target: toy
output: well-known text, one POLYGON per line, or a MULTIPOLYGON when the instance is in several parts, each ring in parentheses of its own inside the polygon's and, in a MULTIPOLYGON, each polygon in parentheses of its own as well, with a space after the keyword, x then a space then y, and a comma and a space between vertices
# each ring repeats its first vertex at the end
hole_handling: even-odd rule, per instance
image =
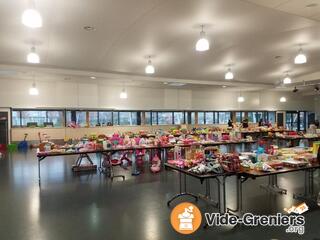
POLYGON ((26 140, 28 135, 26 132, 24 135, 24 140, 19 143, 18 145, 18 149, 21 150, 26 150, 28 148, 28 144, 26 140))
POLYGON ((160 172, 161 168, 161 161, 158 156, 157 154, 153 157, 152 162, 152 164, 150 168, 151 172, 156 173, 160 172))

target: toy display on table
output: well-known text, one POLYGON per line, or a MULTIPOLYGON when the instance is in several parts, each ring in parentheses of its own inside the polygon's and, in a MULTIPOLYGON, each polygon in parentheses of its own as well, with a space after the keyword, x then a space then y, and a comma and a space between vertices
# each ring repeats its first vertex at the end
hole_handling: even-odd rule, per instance
POLYGON ((224 171, 229 172, 239 172, 240 170, 240 162, 239 155, 230 153, 225 153, 224 155, 223 153, 219 159, 219 162, 224 170, 224 171))
POLYGON ((284 167, 288 167, 293 168, 303 167, 311 164, 318 163, 318 160, 316 155, 312 153, 312 148, 298 148, 300 147, 278 149, 277 146, 274 146, 275 151, 271 154, 264 153, 260 154, 257 153, 257 160, 255 164, 250 156, 250 153, 241 153, 240 156, 242 170, 248 170, 252 169, 265 172, 275 171, 284 167))

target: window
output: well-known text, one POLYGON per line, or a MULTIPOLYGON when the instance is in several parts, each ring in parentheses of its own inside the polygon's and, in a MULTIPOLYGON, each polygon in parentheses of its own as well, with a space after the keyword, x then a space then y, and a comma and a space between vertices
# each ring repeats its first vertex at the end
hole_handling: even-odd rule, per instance
POLYGON ((248 112, 248 118, 249 122, 254 123, 256 123, 257 122, 256 117, 256 116, 255 112, 248 112))
POLYGON ((191 112, 191 119, 190 123, 193 124, 195 124, 195 112, 191 112))
POLYGON ((205 113, 203 112, 198 112, 198 124, 205 124, 205 113))
POLYGON ((297 131, 298 131, 298 113, 296 112, 286 112, 286 128, 290 130, 297 131))
POLYGON ((213 124, 214 122, 214 116, 213 112, 206 112, 205 115, 205 124, 213 124))
POLYGON ((13 110, 11 113, 12 122, 12 126, 15 127, 60 127, 64 126, 64 111, 47 110, 13 110))
POLYGON ((261 118, 264 123, 266 119, 264 119, 264 114, 261 112, 256 112, 256 119, 258 123, 260 120, 261 118))
POLYGON ((244 118, 245 118, 245 112, 237 112, 235 113, 236 119, 236 123, 241 123, 244 118))
POLYGON ((21 111, 21 125, 24 126, 33 126, 42 127, 44 126, 44 122, 46 122, 46 111, 21 111))
POLYGON ((230 118, 231 120, 231 112, 219 112, 219 124, 227 124, 229 120, 230 118))
POLYGON ((48 111, 47 114, 47 122, 52 123, 53 123, 54 128, 55 127, 63 127, 64 125, 64 112, 62 111, 48 111))
POLYGON ((158 113, 156 112, 152 112, 152 125, 157 125, 158 123, 158 113))
POLYGON ((145 113, 144 117, 145 115, 144 124, 147 125, 151 125, 151 112, 145 112, 144 115, 145 113))
POLYGON ((217 124, 219 123, 219 112, 214 112, 214 123, 217 124))
POLYGON ((12 122, 12 127, 20 127, 21 125, 21 112, 19 111, 12 111, 12 118, 11 116, 12 122))
POLYGON ((112 125, 112 112, 98 112, 98 116, 100 125, 104 126, 108 125, 112 125))
POLYGON ((119 113, 117 112, 113 112, 113 125, 119 125, 119 113))
POLYGON ((86 127, 87 125, 87 120, 86 113, 88 112, 84 111, 76 111, 76 123, 82 127, 86 127))
POLYGON ((268 112, 268 121, 272 124, 274 124, 276 122, 275 117, 276 119, 275 114, 275 112, 268 112))
POLYGON ((158 112, 158 125, 169 125, 173 124, 173 116, 172 112, 158 112))
POLYGON ((182 112, 174 112, 174 124, 183 124, 185 123, 184 118, 184 113, 182 112))
POLYGON ((90 127, 94 127, 99 125, 98 114, 98 112, 89 112, 89 123, 90 127))
POLYGON ((299 131, 305 131, 306 129, 306 112, 299 112, 299 131))
POLYGON ((137 125, 137 112, 119 112, 119 125, 137 125))
POLYGON ((74 122, 72 119, 72 115, 71 111, 66 111, 66 124, 68 127, 71 123, 75 123, 74 122))

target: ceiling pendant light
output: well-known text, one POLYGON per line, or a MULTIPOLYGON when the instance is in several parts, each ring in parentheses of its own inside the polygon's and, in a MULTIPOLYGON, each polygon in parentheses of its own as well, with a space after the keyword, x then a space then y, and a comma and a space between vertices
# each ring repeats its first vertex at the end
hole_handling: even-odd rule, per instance
POLYGON ((31 28, 38 28, 42 27, 42 18, 40 14, 37 10, 33 8, 29 8, 24 11, 22 15, 22 21, 23 25, 24 25, 31 28))
POLYGON ((245 98, 243 96, 239 96, 237 100, 240 104, 241 103, 245 101, 245 98))
POLYGON ((241 103, 245 101, 245 99, 242 95, 240 90, 239 97, 237 99, 238 102, 241 103))
POLYGON ((305 54, 303 52, 301 46, 298 53, 298 56, 297 54, 294 60, 294 63, 297 64, 303 64, 307 62, 307 58, 305 54))
POLYGON ((234 75, 232 71, 231 72, 231 68, 228 68, 227 72, 225 74, 225 79, 228 80, 232 80, 234 77, 234 75))
POLYGON ((123 86, 122 90, 120 94, 120 99, 127 99, 128 97, 125 87, 125 83, 123 81, 123 86))
POLYGON ((208 40, 205 36, 205 32, 203 31, 204 25, 201 25, 202 31, 201 29, 200 35, 200 39, 197 41, 196 46, 196 51, 200 51, 201 52, 206 51, 210 49, 210 45, 208 40))
POLYGON ((281 97, 280 100, 280 102, 284 103, 285 102, 288 100, 284 97, 281 97))
POLYGON ((30 52, 27 56, 27 62, 30 63, 36 64, 40 63, 40 59, 39 55, 35 52, 35 47, 32 47, 30 52))
POLYGON ((126 89, 122 89, 121 93, 120 94, 120 98, 123 99, 127 99, 128 98, 127 93, 125 90, 126 89))
POLYGON ((145 68, 145 73, 148 74, 154 74, 155 72, 155 68, 152 64, 151 57, 149 57, 147 66, 145 68))
POLYGON ((39 95, 39 91, 36 86, 35 82, 34 81, 30 89, 29 90, 29 95, 30 95, 34 96, 39 95))
POLYGON ((283 84, 291 84, 292 82, 291 77, 290 79, 289 73, 286 73, 286 75, 284 79, 283 80, 283 84))

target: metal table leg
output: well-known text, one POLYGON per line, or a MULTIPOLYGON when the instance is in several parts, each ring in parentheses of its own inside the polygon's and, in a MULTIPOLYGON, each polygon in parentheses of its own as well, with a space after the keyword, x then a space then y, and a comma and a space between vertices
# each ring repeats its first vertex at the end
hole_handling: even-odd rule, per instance
POLYGON ((132 154, 132 173, 131 175, 135 176, 140 175, 140 173, 137 168, 136 159, 136 151, 134 150, 132 154))
POLYGON ((260 185, 260 187, 268 191, 268 192, 272 192, 282 194, 287 194, 287 190, 279 187, 278 184, 277 175, 269 175, 268 178, 268 184, 266 185, 260 185))
POLYGON ((38 157, 38 182, 40 188, 41 186, 41 161, 45 159, 47 157, 44 156, 42 157, 38 157))
POLYGON ((305 201, 315 203, 317 202, 317 197, 314 193, 314 175, 315 169, 307 169, 309 170, 305 170, 305 174, 304 189, 304 194, 293 194, 293 198, 301 201, 305 201))
MULTIPOLYGON (((207 202, 211 205, 215 207, 216 208, 218 208, 220 204, 219 205, 220 199, 219 199, 217 203, 211 196, 210 187, 211 189, 210 184, 210 179, 205 179, 205 190, 206 188, 205 194, 198 194, 198 197, 203 200, 207 202)), ((220 188, 219 184, 220 185, 218 181, 218 196, 219 194, 220 188)))
POLYGON ((183 196, 190 196, 194 198, 196 202, 197 200, 198 202, 198 196, 197 196, 194 194, 187 192, 186 185, 186 174, 183 174, 184 175, 183 178, 184 182, 182 186, 182 174, 180 171, 179 172, 179 190, 180 192, 171 198, 167 203, 168 206, 170 206, 171 202, 176 199, 183 196))
POLYGON ((226 208, 228 213, 236 215, 243 215, 243 197, 242 184, 248 180, 248 179, 249 178, 240 176, 241 177, 237 177, 237 193, 236 202, 236 209, 228 208, 226 208), (237 213, 239 214, 236 214, 237 213))

